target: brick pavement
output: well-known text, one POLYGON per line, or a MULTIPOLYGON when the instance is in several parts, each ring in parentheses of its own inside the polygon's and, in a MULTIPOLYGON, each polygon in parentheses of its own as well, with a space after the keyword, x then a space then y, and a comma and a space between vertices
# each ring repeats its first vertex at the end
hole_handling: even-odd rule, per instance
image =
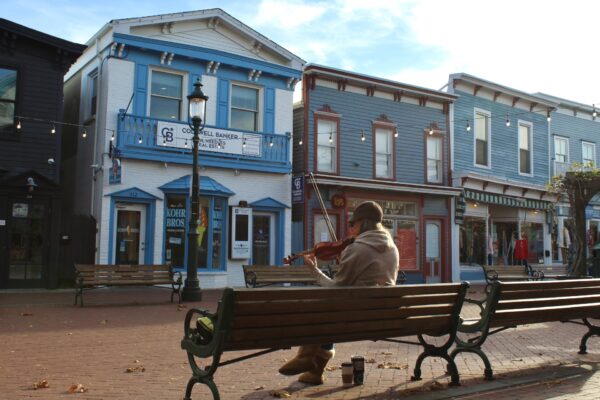
MULTIPOLYGON (((203 303, 187 305, 183 310, 168 302, 169 292, 158 288, 128 288, 124 289, 103 289, 85 293, 86 308, 73 307, 74 291, 0 292, 0 399, 58 399, 67 398, 96 399, 181 399, 190 373, 185 354, 179 347, 185 310, 193 306, 214 310, 220 293, 216 291, 205 291, 203 303), (81 383, 89 390, 85 393, 68 394, 67 390, 73 383, 81 383), (49 388, 32 390, 33 383, 45 379, 49 382, 49 388), (144 367, 144 372, 126 373, 127 368, 144 367)), ((491 382, 483 381, 483 364, 471 354, 461 355, 457 360, 463 384, 460 388, 447 388, 448 378, 444 373, 445 362, 437 359, 427 359, 422 366, 423 381, 411 383, 410 378, 419 347, 385 342, 363 342, 338 344, 336 357, 329 365, 335 367, 357 352, 376 361, 366 365, 365 386, 342 388, 339 368, 326 373, 327 380, 323 386, 311 387, 296 382, 295 378, 278 375, 277 368, 295 353, 291 350, 277 352, 219 369, 215 377, 223 399, 274 399, 270 391, 285 390, 295 399, 392 399, 406 398, 428 400, 458 398, 463 399, 483 399, 492 393, 495 399, 512 399, 517 397, 531 399, 587 399, 600 398, 600 355, 599 340, 592 338, 588 346, 590 354, 583 356, 577 354, 579 340, 586 328, 571 324, 550 323, 526 326, 496 334, 484 345, 498 379, 491 382), (396 364, 400 369, 376 367, 386 362, 396 364)), ((194 399, 211 398, 207 389, 201 385, 195 385, 194 399)), ((232 358, 240 354, 226 353, 223 359, 232 358)), ((466 313, 477 311, 471 307, 466 313)))

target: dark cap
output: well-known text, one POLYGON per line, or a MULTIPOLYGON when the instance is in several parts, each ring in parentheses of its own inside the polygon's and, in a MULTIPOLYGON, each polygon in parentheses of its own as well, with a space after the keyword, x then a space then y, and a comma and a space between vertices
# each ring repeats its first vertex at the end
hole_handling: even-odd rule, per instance
POLYGON ((376 222, 382 222, 383 215, 383 211, 380 205, 375 202, 371 201, 365 201, 357 206, 352 215, 349 221, 354 222, 360 220, 370 220, 376 222))

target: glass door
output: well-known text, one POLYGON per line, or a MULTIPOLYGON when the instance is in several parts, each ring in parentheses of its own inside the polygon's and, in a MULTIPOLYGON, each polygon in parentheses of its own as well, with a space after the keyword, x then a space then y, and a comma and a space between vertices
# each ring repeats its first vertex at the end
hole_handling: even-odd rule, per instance
POLYGON ((253 244, 252 253, 252 260, 253 265, 270 265, 275 264, 275 257, 274 253, 275 249, 274 242, 272 238, 273 229, 272 225, 274 220, 274 216, 267 213, 253 212, 253 235, 252 240, 253 244))
POLYGON ((137 205, 133 205, 117 204, 116 215, 117 226, 115 234, 115 250, 116 248, 115 264, 131 264, 136 265, 144 263, 145 255, 145 216, 146 210, 145 206, 137 205))
POLYGON ((426 239, 425 248, 426 257, 425 264, 425 275, 426 283, 437 283, 441 282, 441 235, 442 231, 441 226, 441 222, 437 221, 426 221, 425 234, 426 239))
POLYGON ((48 230, 49 208, 47 204, 18 200, 10 204, 11 213, 9 223, 9 268, 8 273, 9 287, 43 287, 45 282, 47 263, 47 254, 48 230))

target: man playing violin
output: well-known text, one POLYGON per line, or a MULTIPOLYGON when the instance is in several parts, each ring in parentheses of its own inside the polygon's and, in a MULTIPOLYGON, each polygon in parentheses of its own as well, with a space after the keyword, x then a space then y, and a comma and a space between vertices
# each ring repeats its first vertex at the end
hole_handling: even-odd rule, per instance
MULTIPOLYGON (((321 272, 317 265, 317 260, 313 253, 304 256, 304 263, 312 269, 320 286, 394 286, 398 275, 399 255, 398 250, 390 234, 382 225, 383 211, 377 203, 372 201, 366 201, 357 206, 349 220, 349 232, 351 236, 355 236, 355 240, 342 251, 338 270, 334 277, 330 278, 321 272)), ((306 345, 300 347, 296 356, 280 368, 279 372, 285 375, 292 375, 301 374, 298 380, 305 383, 314 384, 323 384, 323 372, 328 362, 335 354, 332 343, 327 345, 306 345)))

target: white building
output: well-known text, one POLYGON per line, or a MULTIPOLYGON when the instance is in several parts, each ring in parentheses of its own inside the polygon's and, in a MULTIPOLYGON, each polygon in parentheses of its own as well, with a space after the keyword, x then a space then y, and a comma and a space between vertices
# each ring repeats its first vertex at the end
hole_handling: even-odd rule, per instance
POLYGON ((199 230, 199 279, 202 288, 243 285, 242 264, 278 264, 291 248, 291 174, 292 93, 301 73, 304 61, 220 9, 205 10, 110 21, 87 42, 87 49, 66 75, 65 88, 66 119, 88 127, 78 135, 76 147, 64 165, 65 179, 72 186, 73 207, 76 214, 91 215, 97 220, 96 263, 117 264, 169 264, 184 269, 187 261, 187 235, 191 188, 192 136, 187 114, 187 97, 198 78, 207 97, 206 126, 201 136, 199 163, 200 167, 201 223, 199 230), (246 228, 238 223, 238 252, 232 252, 231 213, 234 206, 242 206, 249 216, 246 228))

